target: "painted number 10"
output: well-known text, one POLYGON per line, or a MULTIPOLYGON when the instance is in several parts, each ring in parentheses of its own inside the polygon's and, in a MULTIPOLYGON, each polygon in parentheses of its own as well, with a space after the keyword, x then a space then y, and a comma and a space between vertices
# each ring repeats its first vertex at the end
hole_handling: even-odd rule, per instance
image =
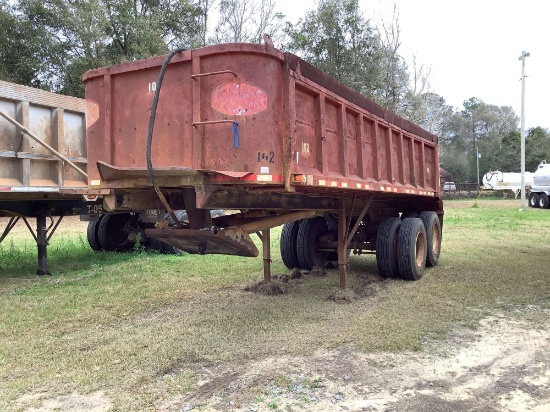
POLYGON ((155 92, 156 90, 156 82, 149 82, 148 87, 148 92, 155 92))

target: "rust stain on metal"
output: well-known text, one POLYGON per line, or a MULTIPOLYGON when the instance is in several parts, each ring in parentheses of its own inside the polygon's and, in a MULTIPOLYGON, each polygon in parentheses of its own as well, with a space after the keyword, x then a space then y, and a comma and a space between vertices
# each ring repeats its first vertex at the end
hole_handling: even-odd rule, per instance
POLYGON ((232 116, 237 115, 253 115, 262 112, 267 109, 267 94, 261 89, 245 82, 232 82, 222 84, 215 89, 212 94, 212 108, 224 114, 232 116))

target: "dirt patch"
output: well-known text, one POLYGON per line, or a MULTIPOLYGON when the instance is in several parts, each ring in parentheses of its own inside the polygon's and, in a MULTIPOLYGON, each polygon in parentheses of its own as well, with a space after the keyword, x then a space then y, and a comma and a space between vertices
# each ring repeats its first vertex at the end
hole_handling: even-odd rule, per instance
POLYGON ((499 314, 486 318, 480 323, 478 331, 462 330, 453 333, 444 341, 426 341, 423 352, 362 354, 354 350, 353 346, 346 346, 337 350, 319 350, 307 357, 286 356, 235 363, 201 366, 196 372, 200 378, 198 388, 194 394, 161 410, 180 410, 184 407, 198 408, 202 411, 240 411, 257 412, 273 410, 358 411, 484 411, 488 410, 550 412, 550 332, 546 329, 536 329, 526 322, 499 314))
POLYGON ((362 298, 373 297, 377 295, 379 291, 387 287, 386 279, 378 276, 372 276, 368 277, 363 277, 359 278, 357 284, 353 288, 353 290, 358 297, 362 298))
POLYGON ((77 412, 83 411, 94 412, 106 412, 112 409, 112 403, 103 392, 98 392, 86 395, 82 395, 75 392, 69 395, 59 396, 53 398, 45 399, 47 394, 40 394, 26 395, 22 397, 17 401, 16 406, 29 412, 48 412, 52 411, 77 412), (38 403, 42 405, 35 407, 29 405, 38 403))

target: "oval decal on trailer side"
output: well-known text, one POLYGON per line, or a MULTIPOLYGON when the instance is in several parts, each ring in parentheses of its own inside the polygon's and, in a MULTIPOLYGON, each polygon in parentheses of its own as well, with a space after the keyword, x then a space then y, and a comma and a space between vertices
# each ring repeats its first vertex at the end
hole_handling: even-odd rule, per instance
POLYGON ((254 115, 267 109, 267 95, 263 90, 255 86, 242 82, 239 83, 233 82, 231 83, 225 83, 217 87, 212 94, 212 100, 211 107, 217 111, 230 116, 239 115, 254 115))

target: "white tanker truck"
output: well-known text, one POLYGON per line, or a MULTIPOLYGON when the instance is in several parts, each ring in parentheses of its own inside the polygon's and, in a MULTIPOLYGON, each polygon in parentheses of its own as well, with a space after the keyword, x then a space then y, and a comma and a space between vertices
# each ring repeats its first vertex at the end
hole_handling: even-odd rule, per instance
POLYGON ((544 161, 538 166, 537 171, 533 175, 533 184, 530 191, 529 202, 529 207, 542 208, 547 209, 550 205, 549 195, 550 197, 550 165, 544 161))
MULTIPOLYGON (((496 170, 498 171, 489 171, 484 175, 482 180, 484 189, 493 190, 509 190, 513 192, 516 198, 521 190, 521 173, 506 173, 496 170)), ((526 172, 525 175, 525 186, 529 187, 533 186, 533 177, 536 173, 526 172)))

